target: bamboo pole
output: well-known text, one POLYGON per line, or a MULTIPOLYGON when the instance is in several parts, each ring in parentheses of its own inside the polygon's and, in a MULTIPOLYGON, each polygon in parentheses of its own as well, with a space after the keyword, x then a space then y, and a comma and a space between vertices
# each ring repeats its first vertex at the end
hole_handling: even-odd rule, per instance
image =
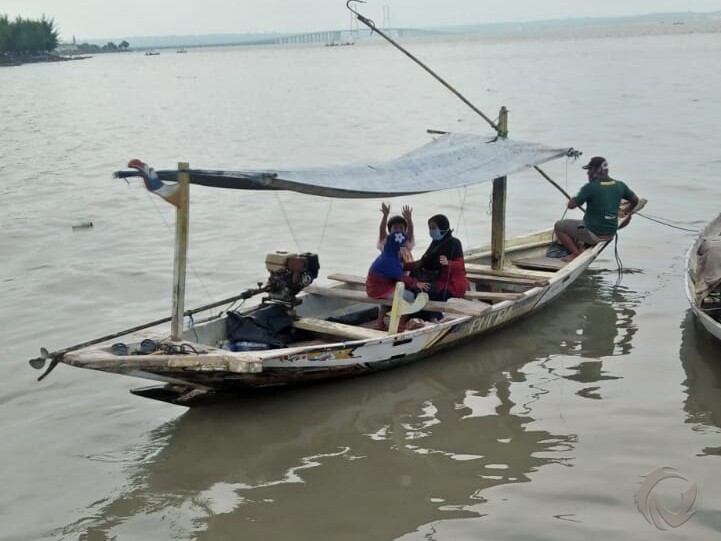
POLYGON ((502 131, 500 124, 498 125, 451 85, 421 61, 383 31, 377 28, 374 22, 351 7, 351 2, 356 2, 365 3, 365 0, 347 0, 346 5, 349 10, 355 15, 358 20, 368 27, 371 31, 376 33, 386 40, 422 68, 470 108, 480 116, 498 133, 500 137, 505 137, 506 133, 502 131))
MULTIPOLYGON (((491 244, 491 268, 494 270, 502 270, 505 262, 505 219, 507 184, 506 176, 493 179, 492 204, 492 221, 491 244)), ((500 108, 499 117, 499 133, 508 134, 508 109, 504 106, 500 108)))
MULTIPOLYGON (((504 126, 501 120, 497 124, 488 117, 459 92, 427 66, 400 45, 386 34, 377 28, 374 22, 358 12, 350 6, 351 2, 356 2, 365 3, 365 0, 347 0, 346 5, 351 12, 373 32, 378 34, 419 65, 444 86, 459 98, 464 103, 486 121, 495 130, 501 138, 507 138, 507 126, 504 126)), ((545 179, 560 191, 568 200, 572 197, 538 166, 532 167, 545 179)), ((448 133, 435 130, 426 130, 430 133, 439 134, 448 133)), ((581 206, 582 212, 586 211, 581 206)), ((581 155, 576 153, 575 156, 581 155)))
POLYGON ((189 164, 185 162, 178 162, 178 179, 180 186, 180 203, 176 211, 176 222, 173 291, 171 330, 171 340, 178 341, 182 340, 185 289, 189 224, 189 164))

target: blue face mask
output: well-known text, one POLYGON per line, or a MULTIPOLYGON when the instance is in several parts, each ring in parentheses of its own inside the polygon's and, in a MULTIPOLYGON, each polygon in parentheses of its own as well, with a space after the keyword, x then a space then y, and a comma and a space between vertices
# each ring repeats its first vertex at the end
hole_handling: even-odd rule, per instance
POLYGON ((433 241, 440 241, 443 237, 445 233, 445 232, 439 229, 429 229, 429 234, 433 241))

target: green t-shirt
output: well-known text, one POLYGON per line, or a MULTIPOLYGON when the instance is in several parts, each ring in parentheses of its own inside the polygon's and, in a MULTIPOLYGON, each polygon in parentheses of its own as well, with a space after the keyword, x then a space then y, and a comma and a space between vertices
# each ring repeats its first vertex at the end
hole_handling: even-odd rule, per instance
POLYGON ((608 178, 591 181, 584 185, 574 199, 580 205, 588 203, 584 217, 584 224, 594 234, 603 236, 615 234, 618 224, 618 210, 621 199, 631 200, 636 196, 624 182, 608 178))

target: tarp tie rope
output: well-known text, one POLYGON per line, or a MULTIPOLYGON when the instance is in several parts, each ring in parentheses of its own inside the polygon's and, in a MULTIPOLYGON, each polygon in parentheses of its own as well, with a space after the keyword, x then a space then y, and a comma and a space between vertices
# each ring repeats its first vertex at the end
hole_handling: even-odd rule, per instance
MULTIPOLYGON (((194 266, 187 260, 187 266, 190 270, 192 277, 195 279, 202 289, 206 299, 213 299, 218 298, 211 294, 204 281, 194 266)), ((153 205, 156 212, 161 218, 161 219, 170 233, 174 236, 174 229, 161 211, 157 204, 157 201, 150 191, 144 190, 153 205)), ((210 311, 212 315, 215 315, 214 311, 210 311)), ((130 185, 129 181, 127 185, 130 185)))
POLYGON ((282 214, 291 236, 295 244, 298 251, 302 252, 300 245, 297 239, 294 231, 282 201, 279 196, 277 192, 274 192, 276 199, 282 214))
POLYGON ((469 244, 468 239, 468 227, 466 226, 465 215, 465 204, 468 191, 467 187, 464 186, 462 192, 461 192, 459 188, 460 206, 458 217, 456 222, 457 226, 457 230, 461 228, 461 223, 463 223, 463 227, 465 240, 467 245, 469 244))
POLYGON ((323 226, 319 242, 317 253, 321 253, 321 248, 323 243, 329 220, 331 214, 333 203, 332 197, 329 201, 328 208, 323 226))

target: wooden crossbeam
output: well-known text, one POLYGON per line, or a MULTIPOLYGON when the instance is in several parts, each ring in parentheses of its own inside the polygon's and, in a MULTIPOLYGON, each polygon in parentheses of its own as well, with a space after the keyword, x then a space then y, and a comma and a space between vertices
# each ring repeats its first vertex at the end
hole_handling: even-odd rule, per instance
POLYGON ((468 273, 466 278, 470 281, 477 282, 483 282, 491 284, 506 284, 522 286, 537 287, 542 287, 548 285, 548 280, 537 278, 513 278, 502 276, 496 276, 488 274, 482 274, 468 273))
POLYGON ((304 317, 293 322, 293 327, 304 330, 352 339, 363 339, 382 338, 389 335, 385 332, 360 326, 356 326, 314 318, 304 317))
POLYGON ((365 277, 347 274, 339 273, 327 275, 329 279, 346 283, 358 285, 365 285, 365 277))
MULTIPOLYGON (((304 289, 304 292, 320 295, 333 297, 371 304, 379 304, 389 306, 393 304, 393 299, 389 298, 383 299, 376 299, 367 296, 364 291, 360 291, 343 288, 333 287, 326 287, 312 284, 304 289)), ((452 313, 475 316, 480 314, 491 308, 489 304, 478 301, 473 301, 462 299, 454 299, 449 302, 435 301, 430 301, 425 305, 424 309, 434 311, 452 313)))
MULTIPOLYGON (((469 300, 492 301, 514 300, 519 298, 523 295, 520 293, 498 292, 467 291, 463 298, 469 300)), ((358 276, 347 274, 338 273, 328 275, 328 278, 333 280, 355 285, 365 285, 365 278, 358 276)))
POLYGON ((487 301, 494 301, 515 300, 520 298, 524 295, 521 293, 499 292, 468 291, 464 294, 464 299, 487 301))
POLYGON ((543 279, 551 276, 556 272, 527 270, 506 270, 508 269, 498 270, 493 269, 488 265, 477 264, 471 263, 466 263, 465 265, 467 273, 496 276, 511 278, 534 279, 543 279))
POLYGON ((557 258, 542 257, 530 257, 512 260, 515 266, 532 269, 539 269, 556 271, 564 267, 566 263, 557 258))
MULTIPOLYGON (((468 273, 467 278, 472 281, 485 281, 489 283, 506 283, 516 285, 540 286, 544 286, 548 284, 548 280, 543 279, 542 277, 530 276, 509 276, 503 275, 489 274, 468 273)), ((338 273, 328 275, 329 279, 355 285, 364 285, 366 281, 364 277, 347 274, 338 273)))

